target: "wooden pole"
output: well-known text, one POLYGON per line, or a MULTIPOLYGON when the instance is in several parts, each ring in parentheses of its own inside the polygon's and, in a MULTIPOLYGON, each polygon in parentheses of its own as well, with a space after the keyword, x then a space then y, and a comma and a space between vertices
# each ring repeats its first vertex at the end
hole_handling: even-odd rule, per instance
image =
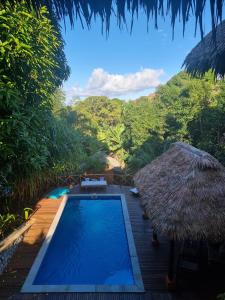
POLYGON ((170 290, 174 290, 176 286, 175 277, 174 269, 175 253, 175 242, 172 238, 172 240, 170 240, 170 246, 169 257, 168 274, 166 279, 167 287, 170 290))
POLYGON ((152 239, 152 245, 157 246, 159 245, 159 242, 157 234, 155 230, 153 228, 152 239))
POLYGON ((142 212, 142 217, 144 220, 148 220, 149 218, 145 209, 143 207, 142 212))
POLYGON ((170 281, 173 281, 174 277, 174 240, 170 240, 170 249, 169 258, 169 262, 168 277, 170 281))

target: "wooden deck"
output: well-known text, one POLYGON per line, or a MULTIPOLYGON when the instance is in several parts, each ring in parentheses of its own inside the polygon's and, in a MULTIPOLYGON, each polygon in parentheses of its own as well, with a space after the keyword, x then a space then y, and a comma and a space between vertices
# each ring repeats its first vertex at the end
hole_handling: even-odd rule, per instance
MULTIPOLYGON (((112 194, 121 193, 125 194, 133 232, 144 284, 146 293, 142 294, 138 294, 80 293, 62 293, 58 294, 54 293, 46 294, 21 294, 20 290, 27 275, 37 254, 56 213, 60 204, 60 200, 46 199, 41 200, 38 204, 40 207, 33 217, 35 222, 26 234, 22 242, 19 246, 5 271, 0 277, 0 300, 11 298, 19 300, 38 299, 36 300, 50 299, 99 300, 145 300, 170 300, 174 299, 187 300, 214 300, 219 292, 225 292, 225 282, 224 276, 220 277, 220 285, 224 287, 221 291, 213 282, 214 289, 211 284, 205 281, 199 281, 189 284, 185 283, 180 285, 175 293, 171 294, 167 292, 165 284, 165 277, 167 272, 168 254, 168 240, 160 237, 160 245, 157 247, 152 246, 151 241, 152 230, 149 221, 143 220, 138 198, 133 197, 129 191, 129 187, 111 185, 104 191, 100 190, 95 192, 112 194)), ((71 193, 82 193, 77 186, 71 193)))

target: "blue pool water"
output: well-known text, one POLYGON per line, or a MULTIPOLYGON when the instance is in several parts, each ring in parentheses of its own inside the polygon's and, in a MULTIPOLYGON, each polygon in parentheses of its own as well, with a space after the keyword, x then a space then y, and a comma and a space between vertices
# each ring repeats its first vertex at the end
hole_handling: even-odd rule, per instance
POLYGON ((134 284, 132 269, 125 227, 121 200, 119 196, 101 196, 101 199, 92 200, 84 196, 78 197, 71 196, 68 200, 46 253, 33 283, 35 285, 69 285, 73 284, 86 285, 99 285, 106 284, 113 285, 134 284))
POLYGON ((61 187, 57 188, 53 190, 47 194, 47 198, 56 199, 68 193, 69 191, 69 189, 65 187, 61 187))

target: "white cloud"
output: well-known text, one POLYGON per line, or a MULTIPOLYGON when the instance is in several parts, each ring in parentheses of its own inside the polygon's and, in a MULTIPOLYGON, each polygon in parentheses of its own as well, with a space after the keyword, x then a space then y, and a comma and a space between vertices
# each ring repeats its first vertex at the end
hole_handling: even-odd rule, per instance
POLYGON ((148 68, 142 69, 136 73, 124 74, 125 75, 117 74, 111 74, 107 72, 101 68, 97 68, 92 71, 87 83, 84 87, 74 86, 69 92, 68 90, 68 95, 72 96, 81 97, 85 97, 93 95, 103 95, 111 97, 127 95, 128 94, 148 89, 157 87, 161 83, 160 78, 164 73, 163 69, 152 69, 148 68))

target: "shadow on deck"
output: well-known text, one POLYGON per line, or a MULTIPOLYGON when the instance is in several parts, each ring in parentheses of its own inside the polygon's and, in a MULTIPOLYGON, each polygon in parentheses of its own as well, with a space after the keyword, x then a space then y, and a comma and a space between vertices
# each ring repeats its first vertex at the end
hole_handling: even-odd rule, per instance
MULTIPOLYGON (((124 294, 94 293, 69 293, 31 294, 22 294, 19 292, 45 237, 61 202, 60 200, 44 199, 39 202, 40 208, 34 215, 35 223, 26 234, 23 241, 19 246, 5 271, 0 277, 0 299, 8 299, 21 300, 36 299, 40 300, 45 299, 98 300, 148 300, 206 300, 211 300, 216 299, 216 295, 221 292, 225 291, 225 285, 224 275, 217 278, 214 274, 209 278, 203 280, 197 279, 189 281, 182 281, 178 287, 176 292, 171 294, 167 292, 165 281, 168 265, 168 243, 167 239, 160 237, 160 246, 154 247, 151 242, 152 232, 149 220, 143 220, 138 198, 134 197, 129 191, 129 187, 123 186, 110 185, 104 190, 94 190, 95 193, 120 194, 125 194, 129 213, 140 266, 144 285, 146 293, 142 294, 132 294, 128 293, 124 294), (220 291, 220 286, 224 287, 220 291)), ((83 193, 87 191, 81 191, 77 185, 71 192, 72 194, 83 193)))

